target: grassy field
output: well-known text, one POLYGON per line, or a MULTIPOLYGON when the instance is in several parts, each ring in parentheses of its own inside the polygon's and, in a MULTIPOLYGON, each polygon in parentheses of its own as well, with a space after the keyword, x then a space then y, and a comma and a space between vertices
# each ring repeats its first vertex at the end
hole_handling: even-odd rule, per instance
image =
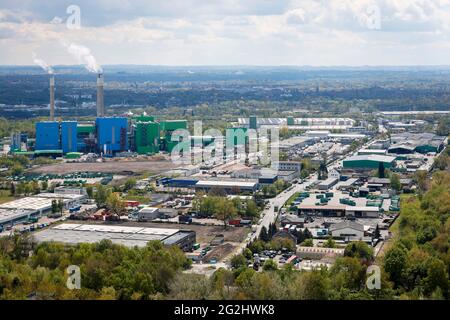
POLYGON ((3 203, 10 201, 14 199, 14 197, 10 196, 10 191, 8 190, 0 190, 0 204, 3 203))

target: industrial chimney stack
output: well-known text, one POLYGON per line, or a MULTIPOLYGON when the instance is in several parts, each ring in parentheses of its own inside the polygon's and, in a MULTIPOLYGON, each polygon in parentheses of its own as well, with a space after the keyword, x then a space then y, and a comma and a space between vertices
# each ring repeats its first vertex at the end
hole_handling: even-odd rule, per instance
POLYGON ((105 116, 104 99, 104 82, 103 75, 102 73, 98 73, 97 82, 97 117, 103 117, 105 116))
POLYGON ((50 121, 54 121, 55 113, 55 98, 54 93, 55 83, 55 79, 53 75, 51 75, 50 78, 50 121))

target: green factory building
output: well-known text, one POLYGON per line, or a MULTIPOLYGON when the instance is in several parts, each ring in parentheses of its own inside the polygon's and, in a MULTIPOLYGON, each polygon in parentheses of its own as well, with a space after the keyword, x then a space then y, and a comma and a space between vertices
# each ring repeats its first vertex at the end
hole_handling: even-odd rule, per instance
POLYGON ((378 169, 380 163, 383 163, 385 168, 387 169, 395 166, 395 157, 380 155, 371 154, 367 155, 361 155, 353 156, 346 158, 343 162, 343 168, 346 169, 367 170, 378 169))

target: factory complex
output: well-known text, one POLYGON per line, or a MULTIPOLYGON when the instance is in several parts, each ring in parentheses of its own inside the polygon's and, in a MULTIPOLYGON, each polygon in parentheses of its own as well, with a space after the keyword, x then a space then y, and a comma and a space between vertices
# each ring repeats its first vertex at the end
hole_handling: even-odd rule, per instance
POLYGON ((167 246, 176 245, 185 251, 189 251, 196 241, 195 232, 187 230, 156 228, 117 226, 102 225, 72 224, 64 223, 53 227, 40 231, 35 234, 35 239, 39 242, 45 242, 52 241, 70 244, 89 243, 96 243, 102 240, 110 240, 114 243, 124 245, 128 247, 145 247, 149 241, 159 241, 167 246))

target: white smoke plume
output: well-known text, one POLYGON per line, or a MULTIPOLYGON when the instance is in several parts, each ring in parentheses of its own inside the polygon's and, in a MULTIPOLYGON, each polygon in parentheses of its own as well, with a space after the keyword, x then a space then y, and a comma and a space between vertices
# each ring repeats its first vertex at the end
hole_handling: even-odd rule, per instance
POLYGON ((47 64, 44 60, 38 58, 36 54, 33 51, 32 56, 33 62, 39 66, 43 69, 49 74, 53 74, 54 72, 52 67, 47 64))
POLYGON ((95 58, 92 54, 89 48, 88 48, 84 46, 72 43, 68 44, 64 42, 64 45, 67 49, 68 53, 72 55, 76 60, 77 58, 78 63, 83 64, 88 71, 91 72, 95 73, 99 73, 103 72, 101 67, 98 63, 95 58))

